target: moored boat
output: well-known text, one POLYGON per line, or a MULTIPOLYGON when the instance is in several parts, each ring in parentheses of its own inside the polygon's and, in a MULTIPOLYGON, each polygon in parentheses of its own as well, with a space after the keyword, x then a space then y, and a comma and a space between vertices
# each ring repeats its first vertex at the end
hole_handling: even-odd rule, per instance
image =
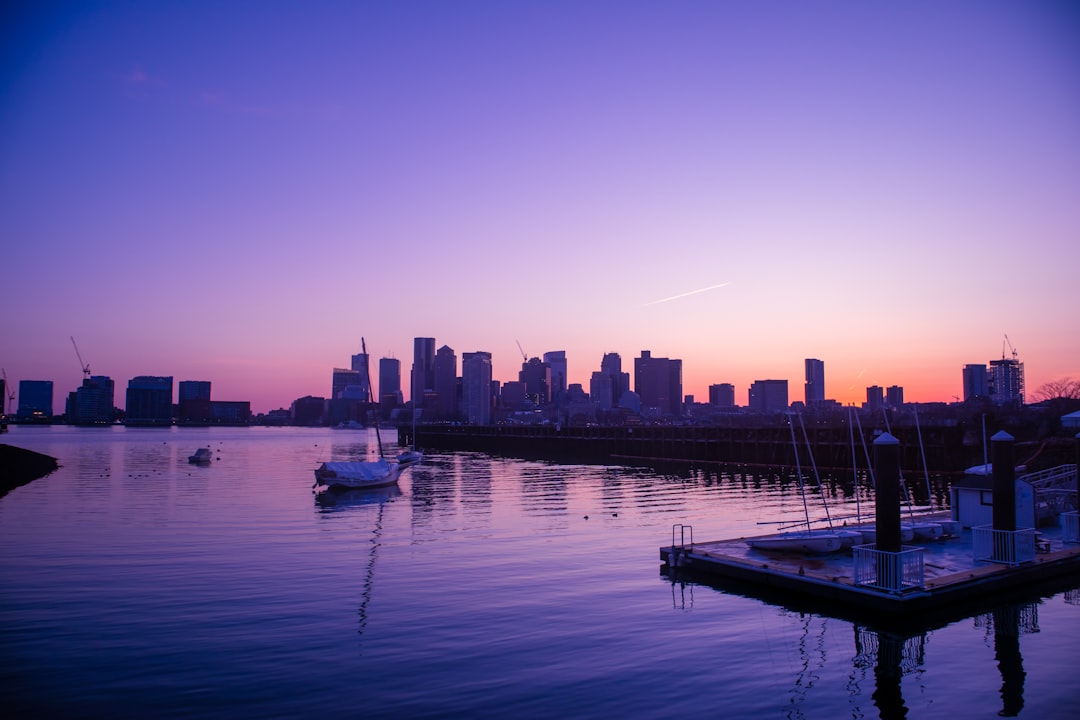
POLYGON ((752 548, 762 550, 796 552, 810 554, 826 554, 840 551, 844 546, 844 542, 838 533, 826 531, 802 531, 747 539, 746 544, 752 548))
POLYGON ((387 487, 396 484, 403 468, 401 464, 381 458, 373 461, 331 461, 322 463, 315 471, 316 485, 323 485, 329 488, 358 489, 387 487))
POLYGON ((212 459, 212 454, 210 448, 198 448, 195 453, 188 458, 190 464, 209 464, 212 459))

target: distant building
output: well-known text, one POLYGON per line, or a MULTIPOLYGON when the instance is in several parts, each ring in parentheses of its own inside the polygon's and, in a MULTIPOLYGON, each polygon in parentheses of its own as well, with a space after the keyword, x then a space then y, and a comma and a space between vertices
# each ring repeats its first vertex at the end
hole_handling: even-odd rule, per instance
POLYGON ((524 385, 526 397, 539 406, 545 405, 551 402, 551 367, 539 358, 533 357, 523 363, 519 376, 519 381, 524 385))
POLYGON ((650 351, 642 350, 640 356, 634 360, 634 391, 639 396, 642 408, 655 408, 660 416, 681 416, 682 384, 682 360, 676 359, 653 357, 650 351))
POLYGON ((401 385, 401 365, 399 360, 395 358, 381 358, 379 362, 379 401, 384 417, 389 417, 389 413, 395 408, 403 404, 401 385))
POLYGON ((370 370, 369 361, 369 356, 364 353, 359 353, 351 356, 351 362, 350 369, 359 374, 358 382, 354 383, 360 386, 360 392, 363 397, 367 398, 369 393, 371 382, 369 375, 370 370))
POLYGON ((614 399, 613 380, 611 375, 601 371, 597 371, 592 373, 590 380, 590 389, 589 393, 593 402, 599 410, 611 410, 614 406, 614 399))
POLYGON ((748 392, 748 409, 752 412, 766 414, 773 414, 787 411, 789 406, 788 389, 788 380, 755 380, 751 385, 748 392))
POLYGON ((509 410, 520 410, 526 401, 526 394, 525 383, 518 381, 509 381, 501 385, 500 399, 502 407, 509 410))
POLYGON ((1004 358, 990 361, 989 380, 989 391, 991 399, 998 404, 1022 405, 1025 401, 1024 364, 1015 358, 1008 359, 1004 358))
POLYGON ((363 378, 363 373, 352 369, 334 368, 332 374, 332 389, 330 399, 339 399, 344 397, 347 388, 351 386, 361 388, 361 394, 362 396, 366 397, 366 393, 362 392, 364 387, 363 378))
POLYGON ((962 370, 963 384, 963 400, 966 402, 990 397, 989 384, 989 376, 986 366, 981 364, 966 364, 962 370))
POLYGON ((411 372, 410 395, 414 408, 423 408, 423 400, 427 391, 434 391, 434 382, 435 338, 416 337, 414 341, 414 358, 411 372))
POLYGON ((112 424, 117 416, 114 404, 114 381, 107 376, 91 376, 83 380, 82 385, 75 391, 69 394, 66 412, 68 424, 87 425, 112 424))
POLYGON ((19 401, 17 411, 18 418, 22 420, 30 420, 34 419, 47 420, 53 416, 53 382, 41 380, 21 380, 19 384, 19 401))
POLYGON ((208 424, 212 421, 211 400, 211 381, 179 381, 178 386, 178 421, 185 424, 208 424))
POLYGON ((805 403, 807 407, 811 407, 825 400, 825 393, 824 362, 818 359, 809 358, 805 360, 805 403))
POLYGON ((492 390, 492 359, 490 353, 481 351, 464 353, 462 363, 462 411, 465 421, 470 424, 483 425, 490 424, 493 401, 492 390))
POLYGON ((731 408, 735 407, 735 390, 734 385, 727 383, 709 385, 709 403, 714 406, 722 408, 731 408))
POLYGON ((137 376, 129 381, 126 393, 125 424, 134 425, 171 425, 173 418, 173 376, 137 376))
POLYGON ((458 409, 458 392, 457 357, 453 349, 444 344, 437 352, 434 361, 434 388, 437 398, 436 416, 443 420, 456 420, 458 409))
POLYGON ((903 387, 894 385, 895 386, 889 386, 886 390, 886 397, 885 401, 888 406, 895 409, 901 407, 904 403, 904 394, 903 387))
POLYGON ((300 426, 319 426, 323 424, 326 401, 323 397, 306 396, 296 400, 291 404, 290 413, 293 424, 300 426))
POLYGON ((607 411, 617 406, 622 395, 629 390, 630 386, 629 374, 621 371, 621 356, 617 353, 607 353, 603 355, 599 372, 592 373, 590 380, 590 393, 591 400, 596 406, 598 410, 607 411))
POLYGON ((884 405, 884 390, 879 386, 874 385, 866 388, 866 403, 864 407, 868 410, 873 411, 880 410, 884 405))
POLYGON ((543 356, 543 360, 550 368, 550 374, 551 394, 553 401, 560 402, 567 391, 568 384, 567 375, 567 360, 565 351, 555 351, 545 352, 543 356))
POLYGON ((252 415, 249 401, 211 401, 211 419, 214 424, 231 425, 245 425, 250 423, 252 415))

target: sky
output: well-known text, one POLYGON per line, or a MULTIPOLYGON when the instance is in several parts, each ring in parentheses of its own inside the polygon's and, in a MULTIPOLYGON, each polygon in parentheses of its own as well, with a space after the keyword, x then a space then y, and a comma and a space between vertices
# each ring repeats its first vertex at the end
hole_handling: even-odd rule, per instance
POLYGON ((755 379, 789 379, 791 400, 802 399, 805 357, 825 361, 826 396, 844 403, 863 402, 867 385, 902 385, 908 402, 951 401, 962 392, 962 366, 1016 353, 1025 364, 1029 397, 1044 382, 1080 376, 1080 10, 1069 2, 779 2, 158 2, 9 2, 0 11, 0 250, 4 301, 0 310, 0 362, 10 380, 53 380, 55 413, 83 378, 71 337, 93 373, 113 377, 121 407, 127 380, 139 374, 212 381, 215 400, 250 400, 256 413, 287 406, 299 396, 328 396, 333 367, 347 367, 364 336, 371 357, 399 357, 407 400, 413 337, 435 337, 437 347, 492 352, 495 380, 515 380, 523 357, 565 349, 570 383, 588 384, 604 353, 618 351, 628 372, 642 350, 683 361, 683 392, 707 401, 709 384, 733 383, 740 405, 755 379))

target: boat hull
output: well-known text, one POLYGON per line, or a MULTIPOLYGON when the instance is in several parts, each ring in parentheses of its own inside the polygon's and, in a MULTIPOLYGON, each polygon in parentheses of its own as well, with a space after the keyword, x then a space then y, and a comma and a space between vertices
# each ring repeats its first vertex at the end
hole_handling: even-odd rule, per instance
POLYGON ((388 487, 397 483, 402 469, 400 464, 383 460, 367 462, 325 462, 315 472, 316 486, 323 485, 330 488, 347 489, 362 489, 388 487))
POLYGON ((795 552, 810 554, 826 554, 840 551, 844 545, 844 540, 838 535, 830 533, 789 533, 780 535, 747 539, 747 544, 752 548, 761 550, 795 552))

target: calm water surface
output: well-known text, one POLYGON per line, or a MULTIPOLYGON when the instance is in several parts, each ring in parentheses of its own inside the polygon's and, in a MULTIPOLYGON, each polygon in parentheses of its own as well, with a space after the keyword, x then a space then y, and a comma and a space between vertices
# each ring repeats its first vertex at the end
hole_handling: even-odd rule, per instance
MULTIPOLYGON (((432 454, 405 474, 398 489, 329 499, 312 495, 313 470, 321 460, 362 458, 375 437, 363 431, 283 428, 142 430, 16 427, 1 441, 54 455, 62 469, 0 499, 0 687, 7 717, 460 717, 991 718, 1003 713, 1041 719, 1074 717, 1080 693, 1080 591, 1066 589, 915 633, 878 632, 842 619, 800 612, 683 580, 672 582, 659 572, 658 547, 670 543, 673 523, 690 523, 698 541, 761 533, 763 522, 802 512, 802 500, 789 481, 770 474, 663 473, 639 468, 557 465, 463 453, 432 454), (213 447, 216 460, 207 468, 186 461, 199 446, 213 447)), ((834 512, 854 511, 853 499, 834 490, 834 512)))

